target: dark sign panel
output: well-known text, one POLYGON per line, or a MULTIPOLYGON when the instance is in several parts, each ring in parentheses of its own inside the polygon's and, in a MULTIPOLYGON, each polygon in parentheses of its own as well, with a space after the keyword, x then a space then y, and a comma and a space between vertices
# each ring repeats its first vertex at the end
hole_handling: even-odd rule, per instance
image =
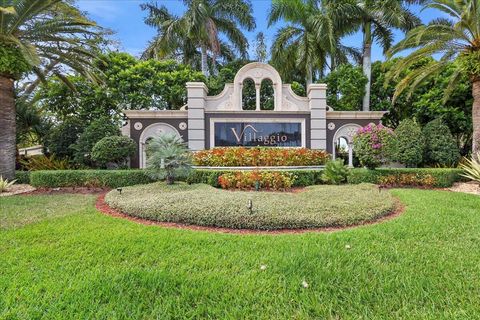
POLYGON ((215 147, 241 146, 250 147, 256 146, 271 147, 302 147, 301 127, 302 123, 281 123, 273 122, 269 123, 259 122, 216 122, 214 125, 215 141, 215 147))

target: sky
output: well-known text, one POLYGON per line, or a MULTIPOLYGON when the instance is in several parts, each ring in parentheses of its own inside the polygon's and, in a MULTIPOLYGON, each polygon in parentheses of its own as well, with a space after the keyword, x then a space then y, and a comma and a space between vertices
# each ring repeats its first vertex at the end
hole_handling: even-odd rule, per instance
MULTIPOLYGON (((155 30, 144 23, 146 12, 141 10, 140 5, 150 0, 77 0, 77 6, 82 10, 88 13, 89 17, 94 20, 100 25, 114 31, 113 39, 118 42, 120 50, 128 52, 138 57, 146 46, 149 40, 151 40, 155 34, 155 30)), ((268 17, 271 1, 269 0, 251 0, 253 8, 253 14, 256 21, 256 28, 253 32, 244 31, 250 43, 253 44, 257 33, 261 31, 265 34, 268 46, 272 43, 275 34, 277 30, 282 24, 277 24, 268 28, 268 17)), ((156 2, 161 5, 165 5, 172 14, 181 15, 185 8, 182 1, 178 0, 157 0, 156 2)), ((425 24, 426 23, 440 16, 440 12, 433 10, 426 10, 422 12, 418 6, 414 6, 413 11, 417 13, 425 24)), ((343 44, 361 48, 362 38, 360 32, 342 39, 343 44)), ((375 45, 372 51, 372 57, 374 61, 384 59, 381 49, 375 45)), ((402 39, 402 32, 395 32, 395 41, 402 39)), ((253 58, 253 45, 250 48, 250 58, 253 58)))

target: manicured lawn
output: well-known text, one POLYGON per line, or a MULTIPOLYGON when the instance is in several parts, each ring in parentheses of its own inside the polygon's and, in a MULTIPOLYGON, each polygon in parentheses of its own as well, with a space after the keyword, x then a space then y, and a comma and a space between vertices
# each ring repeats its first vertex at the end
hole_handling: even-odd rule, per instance
POLYGON ((94 209, 95 197, 82 195, 26 196, 0 199, 1 226, 0 237, 0 319, 190 319, 194 318, 231 319, 472 319, 480 318, 480 197, 439 191, 396 190, 392 192, 408 206, 402 216, 384 223, 333 233, 310 233, 298 235, 236 235, 166 229, 143 225, 102 215, 94 209), (308 289, 301 286, 304 280, 309 284, 308 289))
POLYGON ((116 190, 109 192, 106 197, 106 202, 111 206, 129 215, 157 221, 183 223, 205 226, 271 230, 275 229, 332 227, 352 225, 360 222, 372 220, 395 211, 395 202, 391 194, 387 191, 380 190, 376 185, 368 184, 334 186, 330 185, 310 186, 299 192, 258 192, 230 191, 219 189, 203 184, 190 185, 183 183, 177 183, 170 186, 161 181, 157 183, 127 187, 120 193, 116 190), (252 200, 252 209, 249 209, 248 202, 252 200))

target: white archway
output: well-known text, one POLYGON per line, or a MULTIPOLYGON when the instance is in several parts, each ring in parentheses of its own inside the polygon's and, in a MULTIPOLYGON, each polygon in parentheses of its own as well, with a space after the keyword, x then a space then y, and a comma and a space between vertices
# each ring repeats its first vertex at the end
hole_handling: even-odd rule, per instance
POLYGON ((361 126, 357 124, 346 124, 342 126, 335 132, 332 143, 333 159, 336 160, 336 147, 337 141, 341 138, 345 138, 347 142, 348 146, 348 166, 353 168, 353 138, 361 126))
POLYGON ((139 168, 146 168, 146 144, 148 139, 155 137, 161 134, 172 133, 179 137, 181 137, 180 133, 178 132, 176 128, 169 124, 165 123, 154 123, 145 128, 140 136, 139 143, 139 168))
POLYGON ((233 97, 237 100, 235 104, 238 110, 241 110, 243 105, 242 100, 243 84, 244 80, 250 78, 255 82, 256 96, 256 110, 260 111, 260 90, 261 84, 264 79, 268 79, 272 81, 274 93, 274 110, 278 111, 281 110, 282 102, 282 81, 280 75, 277 70, 268 64, 256 62, 250 63, 241 68, 237 73, 234 79, 233 97))

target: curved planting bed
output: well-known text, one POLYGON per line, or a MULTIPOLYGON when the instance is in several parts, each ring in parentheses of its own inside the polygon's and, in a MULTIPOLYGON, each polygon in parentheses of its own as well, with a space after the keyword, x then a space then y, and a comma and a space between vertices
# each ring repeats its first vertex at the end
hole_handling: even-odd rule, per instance
POLYGON ((272 230, 287 229, 300 229, 349 226, 371 221, 386 215, 394 211, 396 203, 389 191, 381 191, 376 186, 368 184, 336 186, 314 186, 308 187, 298 192, 259 192, 229 191, 218 189, 202 184, 188 185, 181 182, 170 187, 164 183, 150 184, 123 188, 122 194, 115 190, 108 193, 105 198, 106 203, 113 208, 131 216, 161 222, 171 222, 202 226, 241 229, 272 230))

